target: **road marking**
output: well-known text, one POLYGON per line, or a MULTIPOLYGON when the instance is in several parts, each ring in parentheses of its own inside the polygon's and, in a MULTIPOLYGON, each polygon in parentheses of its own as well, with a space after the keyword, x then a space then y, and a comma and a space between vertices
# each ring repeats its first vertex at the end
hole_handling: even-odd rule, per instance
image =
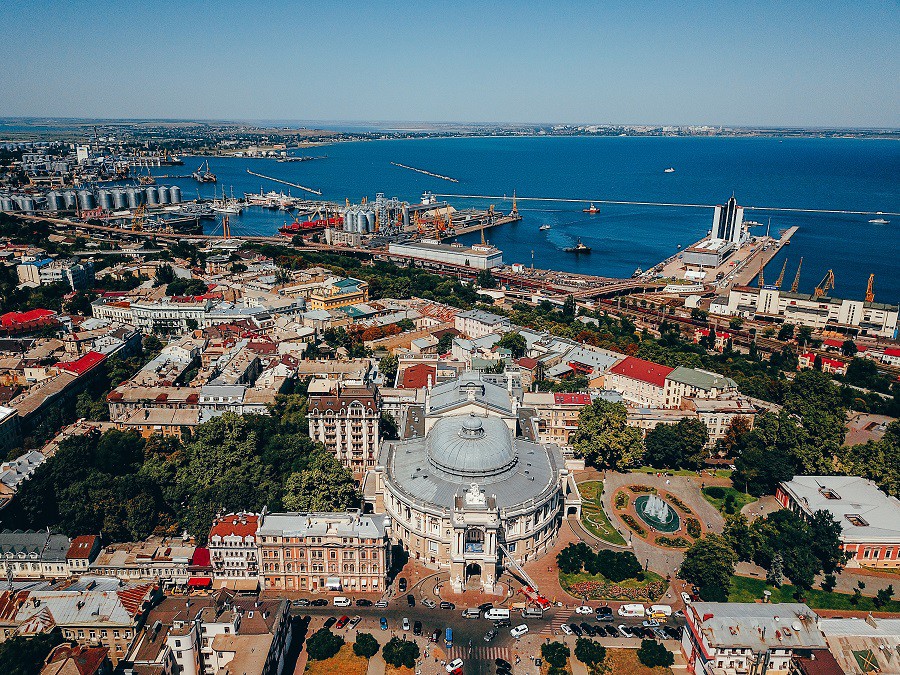
POLYGON ((464 646, 454 646, 450 650, 446 660, 451 661, 458 658, 464 661, 469 660, 485 660, 492 661, 497 658, 502 658, 509 661, 509 649, 505 647, 475 646, 471 648, 464 646))
POLYGON ((561 626, 569 622, 569 616, 561 615, 557 614, 552 620, 552 621, 543 628, 540 633, 543 634, 552 634, 555 632, 559 632, 561 626))

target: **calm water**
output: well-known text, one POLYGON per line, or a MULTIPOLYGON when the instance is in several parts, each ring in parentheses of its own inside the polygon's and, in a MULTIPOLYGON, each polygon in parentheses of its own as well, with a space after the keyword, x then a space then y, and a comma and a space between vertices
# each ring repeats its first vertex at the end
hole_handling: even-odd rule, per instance
MULTIPOLYGON (((839 139, 625 138, 479 138, 345 143, 306 150, 303 154, 328 155, 327 160, 282 164, 266 159, 212 158, 209 164, 220 180, 216 189, 233 189, 236 197, 245 191, 280 190, 281 186, 246 174, 246 168, 321 190, 325 199, 356 202, 381 192, 417 203, 423 190, 445 193, 529 196, 705 204, 722 203, 733 193, 741 205, 868 211, 900 212, 900 144, 890 141, 839 139), (391 166, 392 160, 457 178, 457 184, 391 166), (665 167, 675 167, 675 173, 664 174, 665 167)), ((638 267, 647 268, 707 234, 713 213, 709 209, 602 205, 600 215, 582 214, 583 205, 520 201, 523 222, 490 230, 488 238, 503 250, 506 262, 521 262, 542 267, 613 276, 628 276, 638 267), (579 257, 561 251, 579 238, 594 249, 591 255, 579 257), (550 231, 537 230, 543 222, 553 225, 550 231)), ((785 284, 789 286, 801 255, 804 259, 800 290, 810 292, 830 268, 835 271, 837 297, 862 297, 870 272, 876 275, 876 301, 900 302, 900 216, 885 216, 890 225, 868 224, 869 216, 746 211, 744 218, 764 223, 771 217, 772 233, 796 224, 801 229, 767 268, 767 278, 775 281, 785 256, 789 258, 785 284)), ((250 208, 231 222, 234 234, 271 234, 286 221, 285 214, 250 208)), ((182 186, 185 197, 212 197, 213 185, 198 186, 193 180, 162 180, 182 186)), ((185 167, 162 167, 157 173, 190 173, 201 160, 188 157, 185 167)), ((449 200, 455 207, 484 206, 486 201, 449 200)), ((459 238, 464 244, 478 240, 478 233, 459 238)), ((509 211, 509 201, 495 203, 498 209, 509 211)))

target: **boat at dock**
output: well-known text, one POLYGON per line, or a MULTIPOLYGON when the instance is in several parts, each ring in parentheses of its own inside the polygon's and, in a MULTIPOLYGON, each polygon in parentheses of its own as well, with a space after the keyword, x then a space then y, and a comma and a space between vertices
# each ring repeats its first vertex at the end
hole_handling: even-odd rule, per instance
POLYGON ((279 233, 285 236, 292 236, 299 233, 326 229, 330 227, 341 227, 343 224, 343 217, 339 216, 335 217, 329 217, 301 222, 297 220, 280 228, 279 233))
POLYGON ((192 173, 192 177, 198 182, 203 183, 217 183, 217 176, 210 171, 208 160, 200 165, 196 171, 192 173))
POLYGON ((590 253, 592 249, 586 245, 579 239, 577 245, 569 247, 563 249, 564 252, 580 254, 584 253, 585 254, 590 253))
POLYGON ((642 268, 638 267, 633 273, 630 278, 636 278, 640 277, 643 273, 643 272, 642 268))
POLYGON ((595 206, 593 202, 591 202, 589 208, 583 209, 584 214, 585 213, 592 214, 596 214, 600 212, 599 208, 595 206))

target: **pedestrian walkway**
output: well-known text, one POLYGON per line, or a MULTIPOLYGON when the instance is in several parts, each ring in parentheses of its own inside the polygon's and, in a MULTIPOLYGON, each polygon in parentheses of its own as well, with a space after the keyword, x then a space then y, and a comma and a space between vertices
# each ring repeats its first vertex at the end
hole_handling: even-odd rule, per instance
POLYGON ((463 645, 461 646, 455 646, 450 649, 447 657, 449 661, 459 658, 464 661, 471 660, 479 660, 492 661, 498 658, 509 660, 510 656, 509 647, 476 646, 470 647, 463 645))
POLYGON ((561 626, 569 622, 570 615, 565 612, 559 612, 553 618, 540 632, 542 634, 557 634, 560 630, 561 626))

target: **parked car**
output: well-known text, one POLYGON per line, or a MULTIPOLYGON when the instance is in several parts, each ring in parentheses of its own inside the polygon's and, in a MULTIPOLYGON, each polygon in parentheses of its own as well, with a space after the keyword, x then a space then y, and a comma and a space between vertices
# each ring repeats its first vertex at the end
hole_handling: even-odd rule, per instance
POLYGON ((618 634, 616 627, 615 627, 611 625, 608 625, 604 627, 607 636, 612 637, 616 637, 618 634))
POLYGON ((381 617, 380 620, 380 626, 381 630, 386 631, 388 628, 388 622, 386 618, 387 617, 381 617))
POLYGON ((572 629, 570 628, 568 624, 562 624, 560 627, 561 632, 565 634, 566 635, 572 635, 573 633, 572 629))
POLYGON ((353 629, 360 623, 362 619, 359 615, 353 617, 350 621, 348 625, 348 629, 352 630, 353 629))
POLYGON ((387 600, 380 600, 376 602, 375 602, 374 606, 377 608, 384 608, 388 607, 389 604, 387 600))
POLYGON ((673 627, 671 626, 667 626, 662 629, 672 639, 677 640, 681 640, 682 628, 678 626, 673 627))
POLYGON ((583 622, 579 624, 582 629, 587 636, 592 637, 596 636, 597 629, 592 625, 586 622, 583 622))
POLYGON ((584 634, 583 633, 582 629, 578 625, 574 623, 570 623, 569 626, 572 631, 576 636, 580 637, 584 634))
POLYGON ((621 623, 618 627, 618 633, 624 638, 633 638, 634 634, 630 631, 628 627, 621 623))
POLYGON ((338 596, 334 598, 333 603, 335 607, 348 607, 352 604, 350 599, 344 596, 338 596))
POLYGON ((493 622, 496 629, 497 628, 507 628, 512 626, 510 619, 501 619, 493 622))
POLYGON ((431 642, 436 643, 437 643, 440 638, 441 634, 439 629, 435 629, 431 637, 431 642))
POLYGON ((660 624, 656 619, 652 619, 642 621, 642 626, 646 628, 656 628, 660 626, 660 624))
POLYGON ((432 600, 429 598, 425 598, 422 600, 422 604, 426 607, 430 608, 434 608, 436 607, 436 603, 432 600))
POLYGON ((311 602, 309 599, 303 598, 304 599, 299 599, 292 602, 292 606, 297 607, 305 607, 309 606, 311 602))
POLYGON ((409 631, 410 629, 410 623, 408 618, 404 617, 402 620, 402 630, 405 631, 409 631))
POLYGON ((447 610, 454 610, 455 608, 455 604, 451 602, 443 601, 439 604, 440 609, 447 610))
POLYGON ((493 603, 491 602, 485 602, 487 603, 483 603, 477 608, 482 612, 484 612, 493 608, 493 603))
POLYGON ((685 604, 689 604, 693 601, 691 597, 687 592, 683 591, 680 594, 682 599, 685 604))
POLYGON ((335 624, 337 620, 336 618, 332 616, 327 619, 324 623, 324 628, 330 628, 335 624))
POLYGON ((594 610, 591 606, 583 605, 576 608, 575 611, 576 614, 585 615, 593 614, 594 610))
POLYGON ((422 624, 420 621, 416 620, 413 624, 413 634, 417 636, 423 635, 422 634, 422 624))
POLYGON ((495 658, 495 665, 499 668, 503 668, 511 671, 512 666, 511 663, 502 658, 495 658))
POLYGON ((407 589, 407 579, 402 577, 398 579, 398 586, 399 592, 404 593, 407 589))
POLYGON ((406 597, 407 601, 409 607, 415 607, 416 602, 415 598, 412 594, 408 594, 406 597))
POLYGON ((513 638, 517 639, 523 636, 529 632, 529 628, 526 624, 522 624, 510 630, 510 634, 513 638))
POLYGON ((365 599, 358 599, 355 601, 355 605, 359 607, 370 607, 374 604, 371 600, 365 599))
POLYGON ((317 598, 319 599, 312 600, 310 604, 313 606, 321 607, 322 606, 327 606, 328 604, 328 600, 323 598, 317 598))
POLYGON ((487 632, 484 636, 484 638, 483 638, 485 642, 489 642, 493 640, 497 635, 497 631, 493 629, 487 632))
POLYGON ((349 616, 344 615, 339 618, 334 627, 339 630, 345 627, 348 623, 350 619, 349 616))

